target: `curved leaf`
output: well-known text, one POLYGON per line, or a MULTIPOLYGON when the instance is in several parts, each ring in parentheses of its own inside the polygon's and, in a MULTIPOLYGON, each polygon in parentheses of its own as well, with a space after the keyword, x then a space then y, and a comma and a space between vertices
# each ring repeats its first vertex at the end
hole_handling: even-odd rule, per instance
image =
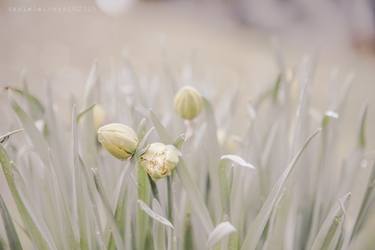
POLYGON ((173 229, 174 229, 174 227, 171 222, 162 216, 158 214, 149 207, 146 203, 141 200, 139 200, 137 201, 140 208, 148 215, 153 219, 173 229))
POLYGON ((255 167, 251 164, 249 163, 239 156, 238 155, 228 154, 229 155, 224 155, 219 159, 224 160, 229 160, 233 162, 234 163, 238 164, 240 166, 245 167, 251 169, 255 169, 255 167))
POLYGON ((216 244, 226 236, 232 233, 236 232, 236 230, 235 228, 230 222, 226 221, 227 222, 223 222, 217 225, 213 231, 210 234, 208 238, 207 244, 209 248, 211 248, 215 246, 216 244))

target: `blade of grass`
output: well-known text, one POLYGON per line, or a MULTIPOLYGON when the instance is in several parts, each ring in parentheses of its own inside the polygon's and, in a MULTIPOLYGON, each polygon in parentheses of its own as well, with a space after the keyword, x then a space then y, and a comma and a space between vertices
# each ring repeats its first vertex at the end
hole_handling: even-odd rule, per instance
POLYGON ((150 111, 149 115, 151 120, 155 127, 160 137, 161 141, 162 142, 166 144, 173 144, 174 141, 172 136, 171 136, 167 130, 162 124, 153 111, 150 111))
POLYGON ((181 158, 179 163, 176 169, 178 176, 182 183, 184 188, 187 193, 191 203, 194 210, 197 214, 204 228, 207 235, 208 236, 210 232, 214 229, 213 223, 208 210, 205 205, 203 197, 199 189, 193 180, 186 166, 186 164, 183 158, 181 158))
POLYGON ((96 173, 93 174, 96 188, 98 192, 104 207, 107 218, 110 223, 112 231, 113 236, 115 240, 116 245, 118 249, 124 249, 123 242, 123 241, 114 216, 108 199, 105 193, 101 182, 96 173))
POLYGON ((2 147, 0 143, 0 161, 7 183, 17 207, 19 213, 29 232, 31 237, 35 240, 35 244, 37 245, 39 249, 43 250, 52 249, 56 249, 51 242, 46 239, 44 234, 42 234, 39 228, 35 223, 34 219, 32 218, 19 193, 17 189, 13 174, 12 165, 3 146, 2 147))
MULTIPOLYGON (((119 230, 120 235, 124 235, 125 234, 125 230, 126 220, 125 222, 126 209, 127 193, 125 189, 123 189, 120 194, 118 199, 114 217, 118 228, 119 230)), ((117 249, 113 235, 114 234, 111 234, 108 245, 107 249, 109 250, 113 250, 117 249)))
POLYGON ((167 176, 167 205, 168 203, 167 211, 168 219, 171 221, 173 221, 173 200, 172 185, 172 181, 173 176, 167 176))
POLYGON ((236 231, 235 227, 229 222, 228 221, 218 224, 210 234, 208 238, 207 245, 210 248, 212 248, 220 241, 226 236, 235 232, 237 232, 236 231))
POLYGON ((3 199, 1 195, 0 196, 0 210, 3 220, 4 226, 8 240, 9 246, 11 250, 21 250, 22 248, 19 238, 14 225, 11 217, 3 199))
POLYGON ((159 214, 158 214, 149 207, 146 203, 141 200, 139 200, 137 201, 140 208, 149 216, 153 219, 165 225, 166 226, 171 228, 174 229, 174 227, 170 221, 159 214))
POLYGON ((331 245, 333 239, 334 241, 335 239, 334 235, 335 237, 336 230, 339 230, 339 227, 342 225, 345 213, 344 208, 345 204, 349 198, 350 197, 350 193, 349 193, 339 200, 339 204, 336 204, 335 206, 330 212, 324 221, 316 237, 312 246, 311 250, 327 250, 330 245, 331 245))
POLYGON ((79 122, 84 115, 92 110, 96 105, 97 104, 92 104, 92 105, 88 107, 79 113, 76 117, 77 122, 79 122))
MULTIPOLYGON (((100 248, 104 248, 104 242, 102 228, 102 224, 100 218, 99 210, 97 202, 95 190, 96 190, 96 186, 92 175, 88 172, 88 168, 85 164, 79 155, 79 166, 81 171, 79 171, 80 174, 78 175, 80 179, 76 182, 79 184, 82 182, 81 190, 77 193, 83 195, 79 198, 85 198, 83 199, 81 204, 78 204, 79 211, 78 212, 81 217, 86 223, 83 227, 83 230, 88 230, 92 232, 86 233, 87 237, 87 242, 90 249, 94 248, 98 244, 100 248), (88 212, 84 210, 87 206, 91 207, 93 212, 92 216, 91 218, 88 212), (91 237, 95 234, 95 238, 91 237), (91 221, 92 217, 94 221, 91 221), (91 233, 94 231, 94 234, 91 233)), ((81 202, 81 199, 77 200, 81 202)))
POLYGON ((361 209, 368 189, 371 184, 370 181, 371 174, 373 169, 371 163, 365 160, 360 163, 361 165, 357 171, 356 175, 354 178, 353 186, 351 190, 352 197, 349 205, 346 210, 347 218, 345 219, 344 226, 343 249, 347 249, 348 246, 353 236, 353 231, 355 226, 358 221, 358 217, 360 214, 361 209))
MULTIPOLYGON (((193 207, 198 216, 202 222, 205 229, 207 236, 213 229, 213 223, 208 210, 205 205, 203 197, 199 190, 199 189, 193 180, 185 165, 185 161, 181 158, 179 163, 176 169, 178 175, 183 185, 186 192, 187 192, 193 207)), ((162 141, 166 143, 170 142, 174 143, 172 137, 165 128, 151 111, 150 116, 159 135, 162 141)))
MULTIPOLYGON (((207 125, 206 130, 204 136, 204 143, 205 147, 210 149, 209 154, 207 154, 207 162, 210 181, 210 194, 213 198, 212 200, 215 205, 209 207, 214 213, 214 217, 213 217, 215 221, 220 221, 223 210, 221 206, 223 202, 222 203, 222 199, 224 199, 223 192, 224 192, 223 187, 220 182, 220 175, 218 166, 219 164, 220 150, 217 137, 217 127, 215 114, 212 106, 208 99, 204 98, 205 121, 207 125)), ((211 205, 209 202, 207 206, 211 205)))
MULTIPOLYGON (((65 180, 61 168, 54 168, 55 162, 51 156, 51 150, 47 142, 44 137, 41 133, 36 127, 33 121, 11 96, 9 96, 10 102, 13 109, 23 126, 27 136, 29 137, 32 144, 35 150, 44 164, 47 168, 50 173, 54 173, 53 178, 55 178, 56 182, 53 182, 58 189, 61 199, 57 200, 61 205, 62 211, 64 211, 64 221, 70 222, 71 219, 68 210, 66 201, 68 196, 65 192, 64 186, 65 188, 66 184, 63 184, 65 180), (59 171, 60 178, 56 178, 56 171, 59 171)), ((70 234, 72 229, 72 224, 59 224, 62 226, 66 226, 63 231, 70 234)), ((70 237, 74 239, 74 236, 70 237)), ((49 241, 52 242, 52 240, 49 241)))
MULTIPOLYGON (((137 230, 136 237, 137 249, 144 249, 148 232, 148 228, 149 220, 147 216, 142 212, 140 208, 137 209, 136 221, 137 225, 136 230, 137 230)), ((137 187, 138 200, 141 200, 147 204, 150 200, 150 189, 148 181, 147 173, 145 171, 142 167, 138 165, 140 163, 137 163, 137 187)))
POLYGON ((195 249, 194 246, 193 230, 192 227, 191 217, 189 213, 187 213, 185 217, 185 219, 183 227, 184 232, 183 233, 183 250, 188 250, 195 249))
POLYGON ((5 134, 1 136, 0 137, 0 143, 5 143, 10 137, 11 136, 20 132, 25 131, 22 129, 16 129, 18 130, 14 130, 5 134))
POLYGON ((8 249, 6 245, 5 241, 0 235, 0 250, 4 250, 8 249))
POLYGON ((14 87, 8 87, 5 89, 8 89, 17 94, 21 96, 26 100, 33 119, 36 120, 40 119, 43 115, 45 112, 45 110, 41 102, 38 98, 31 94, 29 92, 25 86, 24 90, 14 87))
POLYGON ((234 163, 242 167, 248 168, 251 169, 255 169, 255 167, 251 164, 244 160, 244 159, 237 155, 232 155, 233 154, 229 155, 224 155, 219 158, 222 160, 229 160, 234 163))
POLYGON ((43 137, 43 136, 35 126, 34 122, 31 119, 26 113, 17 103, 13 98, 9 97, 11 105, 14 111, 21 122, 24 129, 26 133, 29 137, 35 149, 38 153, 40 157, 44 162, 47 166, 48 164, 47 159, 49 159, 48 152, 48 147, 47 143, 43 137))
POLYGON ((366 146, 366 122, 368 106, 366 105, 363 110, 361 117, 361 121, 359 133, 358 140, 358 144, 360 148, 365 148, 366 146))
POLYGON ((159 193, 157 186, 153 179, 152 179, 150 175, 147 174, 148 180, 151 188, 152 194, 155 199, 160 202, 159 193))
MULTIPOLYGON (((82 123, 81 122, 82 128, 82 136, 81 140, 82 148, 82 155, 85 165, 85 166, 89 166, 92 168, 97 168, 97 164, 96 157, 97 153, 96 140, 96 130, 94 126, 93 116, 92 112, 88 112, 83 116, 81 117, 82 123)), ((95 85, 96 87, 98 79, 97 70, 97 64, 95 61, 89 73, 85 86, 83 102, 83 107, 88 107, 92 106, 95 102, 94 95, 95 85)))
MULTIPOLYGON (((164 224, 160 223, 153 223, 153 229, 154 249, 157 250, 163 250, 167 249, 166 244, 166 238, 165 229, 166 229, 164 224)), ((162 215, 163 214, 163 210, 159 202, 155 199, 153 199, 152 206, 153 210, 158 214, 162 215)), ((171 229, 169 230, 174 230, 172 229, 171 229)))
POLYGON ((289 177, 295 168, 297 162, 306 148, 312 140, 321 130, 317 129, 305 142, 302 147, 293 158, 276 183, 269 194, 260 211, 252 223, 247 231, 245 239, 242 245, 241 250, 251 250, 256 249, 257 245, 259 242, 263 233, 272 211, 278 199, 282 192, 289 177))

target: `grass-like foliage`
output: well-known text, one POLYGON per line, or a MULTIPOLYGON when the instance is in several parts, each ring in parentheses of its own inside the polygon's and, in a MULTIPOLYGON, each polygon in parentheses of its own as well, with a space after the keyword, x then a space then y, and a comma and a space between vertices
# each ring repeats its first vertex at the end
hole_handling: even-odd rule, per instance
MULTIPOLYGON (((375 214, 374 210, 375 190, 374 156, 367 147, 366 126, 367 106, 354 118, 353 114, 347 114, 345 106, 352 78, 344 76, 334 82, 336 91, 331 93, 326 110, 321 112, 312 106, 311 86, 313 77, 313 64, 307 59, 290 72, 281 67, 279 76, 275 76, 275 82, 258 95, 235 90, 229 86, 224 93, 217 93, 214 86, 195 86, 203 95, 202 104, 198 97, 188 96, 196 104, 192 114, 182 99, 179 108, 189 116, 203 110, 194 120, 184 121, 174 110, 174 96, 183 84, 168 72, 159 77, 160 81, 146 81, 138 76, 128 64, 107 74, 100 73, 95 63, 88 76, 85 92, 71 98, 71 103, 57 106, 52 97, 58 93, 49 85, 46 96, 29 92, 26 82, 22 87, 8 87, 2 90, 9 102, 9 108, 15 115, 3 122, 11 129, 0 137, 1 180, 6 188, 0 191, 0 249, 38 249, 42 250, 101 249, 169 249, 294 250, 304 249, 321 250, 375 250, 375 214), (119 160, 108 153, 97 140, 97 121, 103 123, 120 122, 134 129, 140 141, 131 159, 119 160), (158 179, 152 178, 140 163, 140 158, 154 141, 174 145, 179 151, 179 161, 171 175, 158 179), (348 116, 358 124, 358 131, 344 131, 341 126, 348 116), (358 138, 354 145, 348 145, 342 150, 348 134, 352 134, 358 138), (96 105, 101 106, 104 122, 97 117, 96 105)), ((194 85, 194 80, 184 79, 185 84, 194 85)))

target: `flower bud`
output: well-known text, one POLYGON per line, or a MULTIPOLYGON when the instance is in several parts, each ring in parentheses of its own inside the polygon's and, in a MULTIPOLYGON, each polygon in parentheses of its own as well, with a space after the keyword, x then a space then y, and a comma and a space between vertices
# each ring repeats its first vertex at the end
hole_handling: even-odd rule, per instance
POLYGON ((105 111, 101 105, 97 104, 96 104, 93 109, 93 119, 95 128, 98 129, 103 123, 105 119, 106 113, 105 115, 105 111))
POLYGON ((178 163, 179 159, 180 152, 172 145, 166 145, 162 143, 151 143, 148 147, 144 153, 140 157, 140 164, 145 170, 153 179, 157 179, 161 178, 165 176, 169 176, 178 163))
POLYGON ((138 139, 136 134, 133 129, 125 125, 118 123, 112 123, 106 125, 99 128, 97 132, 98 136, 98 140, 107 151, 117 158, 123 160, 130 158, 134 153, 137 147, 138 143, 138 139))
POLYGON ((191 120, 198 116, 201 111, 203 107, 203 99, 199 92, 195 89, 193 87, 187 86, 179 90, 174 99, 175 108, 177 112, 182 118, 187 120, 191 120))

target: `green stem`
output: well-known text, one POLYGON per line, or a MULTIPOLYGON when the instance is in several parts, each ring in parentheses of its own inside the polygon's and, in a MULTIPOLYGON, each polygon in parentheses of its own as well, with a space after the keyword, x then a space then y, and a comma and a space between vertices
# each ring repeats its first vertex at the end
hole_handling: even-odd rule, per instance
MULTIPOLYGON (((148 227, 147 226, 148 222, 148 218, 146 214, 139 208, 137 209, 136 222, 137 220, 136 249, 140 250, 145 249, 148 231, 148 227)), ((137 189, 138 193, 138 199, 141 200, 147 204, 149 204, 150 197, 149 188, 147 185, 148 181, 148 178, 146 173, 142 167, 137 164, 137 173, 138 185, 137 189)))
POLYGON ((168 218, 168 220, 173 223, 173 203, 172 186, 172 176, 167 176, 167 190, 168 208, 167 212, 168 218))
MULTIPOLYGON (((167 216, 169 221, 173 224, 173 196, 172 189, 173 177, 171 176, 167 176, 167 204, 168 202, 167 211, 167 216)), ((177 248, 175 244, 175 236, 174 231, 170 231, 170 235, 171 239, 170 238, 169 244, 171 245, 171 249, 177 249, 177 248)))

